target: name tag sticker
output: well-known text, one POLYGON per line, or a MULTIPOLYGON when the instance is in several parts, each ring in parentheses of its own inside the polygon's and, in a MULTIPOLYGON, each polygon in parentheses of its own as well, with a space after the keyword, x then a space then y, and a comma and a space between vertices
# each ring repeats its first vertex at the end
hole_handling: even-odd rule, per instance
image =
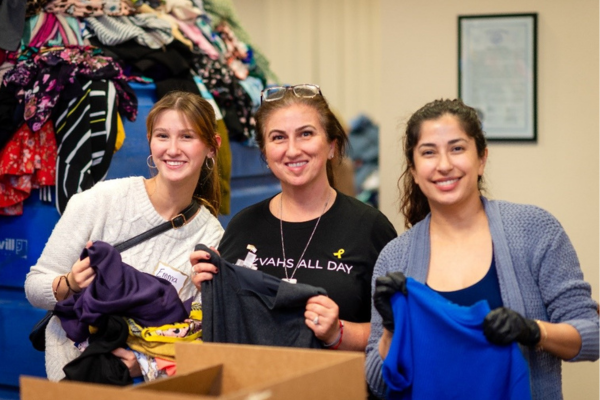
POLYGON ((160 262, 156 270, 155 275, 157 277, 159 277, 168 281, 175 287, 178 293, 180 292, 185 282, 188 278, 188 276, 174 268, 171 267, 161 262, 160 262))

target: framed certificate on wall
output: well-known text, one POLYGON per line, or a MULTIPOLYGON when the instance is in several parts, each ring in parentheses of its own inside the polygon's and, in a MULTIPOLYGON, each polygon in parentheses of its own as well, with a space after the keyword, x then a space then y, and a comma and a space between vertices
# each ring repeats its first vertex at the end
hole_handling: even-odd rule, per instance
POLYGON ((498 14, 496 15, 467 15, 458 17, 458 78, 459 96, 463 102, 477 110, 487 139, 493 141, 537 141, 537 14, 498 14))

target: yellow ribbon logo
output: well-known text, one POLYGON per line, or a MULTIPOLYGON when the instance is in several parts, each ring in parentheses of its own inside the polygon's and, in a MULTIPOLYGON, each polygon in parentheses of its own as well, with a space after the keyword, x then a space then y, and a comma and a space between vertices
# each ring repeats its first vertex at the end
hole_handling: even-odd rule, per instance
POLYGON ((333 253, 333 255, 337 257, 339 259, 341 259, 341 256, 344 254, 345 250, 343 249, 339 249, 339 251, 333 253))

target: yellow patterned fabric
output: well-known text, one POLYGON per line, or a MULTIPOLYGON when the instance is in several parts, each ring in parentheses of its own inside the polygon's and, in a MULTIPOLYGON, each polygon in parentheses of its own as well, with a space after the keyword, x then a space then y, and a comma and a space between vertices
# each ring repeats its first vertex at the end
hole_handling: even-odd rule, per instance
POLYGON ((200 303, 194 302, 191 307, 189 318, 181 322, 154 327, 143 327, 138 324, 131 318, 126 319, 129 329, 129 337, 139 339, 146 342, 173 343, 180 341, 190 341, 202 339, 202 311, 200 303))
POLYGON ((138 337, 133 336, 129 336, 127 340, 127 344, 129 348, 136 351, 152 357, 158 357, 169 360, 174 361, 175 359, 175 348, 174 343, 170 343, 148 342, 138 337))

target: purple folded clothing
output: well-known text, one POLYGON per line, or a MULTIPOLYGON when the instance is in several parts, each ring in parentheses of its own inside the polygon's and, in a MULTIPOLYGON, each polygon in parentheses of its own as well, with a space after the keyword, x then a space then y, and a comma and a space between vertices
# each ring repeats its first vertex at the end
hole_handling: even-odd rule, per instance
POLYGON ((133 267, 122 262, 121 255, 113 246, 101 241, 97 241, 88 249, 84 249, 81 255, 81 259, 89 256, 91 265, 97 276, 87 288, 65 300, 58 302, 55 307, 55 313, 59 318, 68 338, 76 342, 84 341, 90 335, 89 326, 101 327, 107 315, 115 315, 134 319, 140 326, 158 326, 180 322, 189 316, 189 303, 187 308, 179 298, 176 289, 167 280, 139 271, 133 267))

